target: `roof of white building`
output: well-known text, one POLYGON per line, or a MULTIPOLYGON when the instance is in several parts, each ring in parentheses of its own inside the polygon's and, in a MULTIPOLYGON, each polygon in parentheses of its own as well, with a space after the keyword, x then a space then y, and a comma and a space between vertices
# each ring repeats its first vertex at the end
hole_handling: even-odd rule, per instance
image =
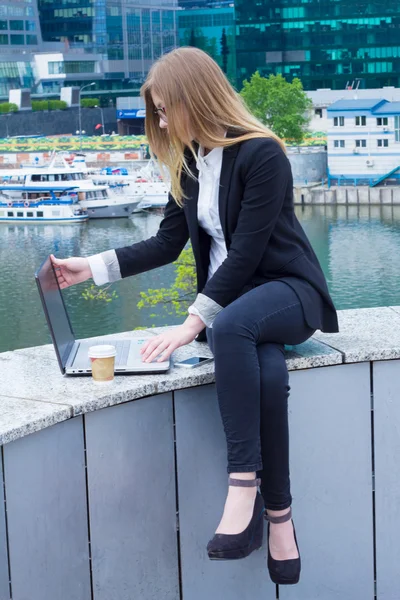
POLYGON ((400 114, 400 101, 396 102, 389 102, 384 99, 373 99, 338 100, 328 107, 327 110, 328 115, 331 113, 349 111, 367 111, 374 115, 380 115, 384 114, 387 115, 400 114))
POLYGON ((328 88, 305 92, 312 101, 314 107, 326 107, 341 99, 345 100, 370 99, 380 99, 384 98, 388 101, 400 101, 400 88, 391 87, 387 87, 372 89, 351 89, 333 90, 328 88))

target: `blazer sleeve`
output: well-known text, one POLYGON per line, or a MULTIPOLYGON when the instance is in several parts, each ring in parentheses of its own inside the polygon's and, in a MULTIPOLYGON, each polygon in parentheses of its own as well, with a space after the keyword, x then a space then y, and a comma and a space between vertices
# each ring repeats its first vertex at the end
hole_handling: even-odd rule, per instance
POLYGON ((169 194, 168 201, 165 210, 163 219, 156 235, 146 240, 139 242, 127 247, 116 249, 116 255, 118 260, 120 272, 122 278, 137 274, 165 265, 174 261, 178 258, 189 238, 188 228, 186 218, 183 209, 177 205, 173 197, 169 194))
POLYGON ((276 142, 269 139, 263 139, 259 145, 252 149, 244 168, 244 192, 237 224, 226 259, 207 283, 199 297, 199 304, 208 298, 213 302, 207 302, 214 318, 218 308, 222 309, 234 300, 255 272, 266 250, 271 236, 283 206, 288 184, 291 178, 291 171, 290 164, 284 152, 276 142))

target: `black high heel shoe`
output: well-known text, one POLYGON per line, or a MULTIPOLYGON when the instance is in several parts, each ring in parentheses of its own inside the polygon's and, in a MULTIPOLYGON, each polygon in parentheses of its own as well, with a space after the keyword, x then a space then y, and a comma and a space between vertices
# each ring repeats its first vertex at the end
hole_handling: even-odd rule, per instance
POLYGON ((283 516, 275 517, 268 515, 266 510, 263 517, 268 521, 267 544, 268 542, 268 568, 271 580, 276 584, 283 585, 295 584, 299 582, 301 567, 301 562, 299 549, 298 547, 294 523, 292 522, 295 541, 299 557, 295 559, 280 560, 276 560, 272 558, 269 545, 270 529, 270 523, 274 523, 278 524, 288 521, 292 518, 292 512, 290 507, 289 512, 283 516))
MULTIPOLYGON (((215 534, 213 538, 207 545, 207 550, 209 558, 213 560, 231 560, 244 558, 248 556, 255 550, 261 548, 263 537, 263 525, 264 501, 260 493, 257 491, 254 507, 253 514, 249 524, 245 530, 238 534, 215 534)), ((229 486, 250 487, 260 486, 261 479, 247 480, 241 480, 229 478, 229 486)))

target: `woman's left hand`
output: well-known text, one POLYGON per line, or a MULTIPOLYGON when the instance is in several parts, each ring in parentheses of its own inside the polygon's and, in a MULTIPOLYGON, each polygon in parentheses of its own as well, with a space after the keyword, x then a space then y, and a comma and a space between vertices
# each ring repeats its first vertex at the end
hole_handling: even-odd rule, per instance
POLYGON ((198 334, 205 326, 199 318, 190 316, 188 320, 183 324, 167 331, 153 338, 143 345, 141 349, 142 359, 143 362, 150 363, 158 357, 157 363, 167 360, 176 349, 192 342, 198 334))

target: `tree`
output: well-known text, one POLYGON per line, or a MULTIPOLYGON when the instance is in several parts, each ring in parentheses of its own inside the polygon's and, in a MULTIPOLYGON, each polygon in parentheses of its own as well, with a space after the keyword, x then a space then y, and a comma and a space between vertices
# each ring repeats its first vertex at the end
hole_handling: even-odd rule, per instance
POLYGON ((291 83, 286 81, 281 74, 271 75, 266 79, 257 72, 252 75, 250 81, 245 80, 240 94, 251 112, 263 123, 269 127, 273 132, 287 141, 298 144, 303 141, 309 121, 308 112, 312 105, 312 102, 305 93, 301 81, 295 77, 291 83))
POLYGON ((166 315, 185 316, 188 308, 193 302, 195 298, 196 288, 196 271, 193 253, 191 247, 182 251, 178 260, 174 263, 176 276, 174 282, 169 288, 149 289, 145 292, 140 292, 141 299, 137 305, 139 309, 148 307, 161 306, 166 315))
POLYGON ((226 32, 224 27, 222 31, 221 42, 220 40, 221 46, 222 64, 222 68, 225 74, 227 73, 228 60, 228 56, 230 52, 229 47, 227 41, 227 37, 226 32))
POLYGON ((192 28, 190 32, 190 36, 189 40, 188 45, 192 47, 196 47, 196 37, 194 28, 192 28))

